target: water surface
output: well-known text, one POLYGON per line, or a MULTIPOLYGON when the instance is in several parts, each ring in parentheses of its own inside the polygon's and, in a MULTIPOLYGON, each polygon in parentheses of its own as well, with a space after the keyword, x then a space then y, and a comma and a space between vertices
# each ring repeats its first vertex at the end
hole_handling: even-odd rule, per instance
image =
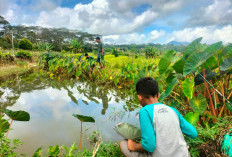
POLYGON ((60 82, 48 78, 40 77, 36 74, 32 73, 25 76, 21 77, 15 81, 4 82, 0 84, 0 108, 7 108, 13 110, 24 110, 30 113, 31 118, 29 122, 21 122, 13 121, 12 129, 9 134, 9 138, 19 138, 24 143, 18 150, 18 152, 31 156, 36 149, 42 146, 45 148, 51 145, 64 145, 69 146, 75 142, 79 143, 80 131, 80 121, 71 115, 74 114, 79 114, 94 117, 96 123, 83 123, 83 147, 91 148, 88 138, 92 133, 92 132, 97 130, 102 133, 103 140, 106 142, 112 141, 117 142, 122 139, 113 129, 116 124, 120 122, 128 122, 138 126, 139 124, 137 115, 138 109, 130 112, 126 110, 126 100, 120 98, 114 90, 110 90, 103 87, 88 83, 66 80, 60 82))

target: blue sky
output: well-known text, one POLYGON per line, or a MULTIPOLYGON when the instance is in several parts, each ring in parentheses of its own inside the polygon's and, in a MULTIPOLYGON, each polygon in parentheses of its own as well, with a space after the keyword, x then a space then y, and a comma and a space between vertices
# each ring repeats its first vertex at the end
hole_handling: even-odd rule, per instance
POLYGON ((0 0, 0 15, 4 16, 11 24, 37 25, 45 27, 64 27, 96 34, 101 34, 104 38, 104 42, 121 44, 132 43, 167 43, 174 40, 177 41, 189 42, 199 37, 203 36, 203 42, 210 43, 222 41, 226 44, 232 42, 232 0, 147 0, 7 0, 0 0))

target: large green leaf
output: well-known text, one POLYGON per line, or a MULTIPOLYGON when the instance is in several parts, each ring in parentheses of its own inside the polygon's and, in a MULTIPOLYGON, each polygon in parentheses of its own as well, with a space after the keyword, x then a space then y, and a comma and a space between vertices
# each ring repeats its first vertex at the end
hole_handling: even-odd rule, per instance
POLYGON ((219 42, 211 45, 206 49, 202 52, 198 53, 196 53, 196 52, 190 55, 186 61, 185 65, 184 66, 184 70, 183 72, 184 76, 188 75, 190 73, 195 70, 200 66, 208 59, 213 55, 214 55, 215 52, 222 47, 222 42, 219 42))
POLYGON ((224 55, 228 56, 232 55, 232 43, 231 43, 225 47, 223 51, 224 55))
POLYGON ((179 73, 177 73, 173 75, 179 80, 183 80, 181 81, 185 80, 185 76, 184 78, 183 74, 179 73))
POLYGON ((229 58, 225 59, 223 63, 221 64, 220 69, 221 71, 225 71, 230 70, 232 69, 232 56, 229 58))
POLYGON ((211 53, 215 54, 214 53, 223 47, 223 45, 221 41, 216 43, 215 43, 211 45, 203 51, 210 53, 211 53))
POLYGON ((0 118, 0 134, 3 133, 7 132, 7 130, 8 130, 10 125, 8 121, 4 119, 2 119, 1 115, 0 118))
POLYGON ((190 124, 195 125, 199 120, 199 114, 197 113, 190 112, 186 114, 185 117, 185 118, 190 124))
POLYGON ((68 95, 73 102, 78 105, 78 101, 77 100, 73 95, 73 94, 69 89, 68 91, 68 95))
MULTIPOLYGON (((203 83, 204 83, 203 73, 199 73, 201 74, 197 74, 194 79, 195 85, 199 85, 203 83)), ((217 73, 213 72, 210 70, 206 70, 205 73, 205 77, 207 81, 208 79, 208 81, 213 79, 213 78, 217 76, 217 73)))
POLYGON ((118 134, 127 139, 134 139, 132 140, 140 139, 141 137, 141 130, 138 128, 130 124, 126 123, 120 123, 116 125, 114 129, 118 134))
MULTIPOLYGON (((167 78, 166 77, 166 82, 171 82, 173 78, 174 80, 175 76, 174 75, 175 73, 170 72, 167 78)), ((168 74, 168 72, 165 73, 168 74)))
POLYGON ((205 69, 208 70, 212 70, 217 68, 218 66, 218 64, 216 56, 217 55, 213 55, 213 56, 206 60, 206 62, 204 64, 205 69))
POLYGON ((80 120, 82 122, 90 122, 94 123, 95 122, 94 118, 87 116, 80 115, 76 114, 73 114, 73 116, 80 120))
POLYGON ((20 111, 22 110, 18 111, 12 111, 8 109, 2 109, 0 110, 12 119, 12 120, 19 121, 29 121, 30 119, 30 114, 29 113, 25 111, 20 111))
POLYGON ((159 73, 162 74, 166 71, 171 63, 172 57, 173 59, 173 53, 175 52, 171 51, 167 51, 169 52, 166 52, 164 56, 160 59, 158 66, 159 70, 159 73))
POLYGON ((207 108, 208 104, 206 99, 202 94, 198 94, 197 98, 193 97, 194 98, 189 101, 190 102, 190 106, 193 108, 194 112, 199 113, 199 115, 203 114, 207 108))
POLYGON ((202 37, 201 37, 197 39, 196 39, 189 44, 186 48, 184 52, 184 59, 187 59, 189 55, 193 53, 194 52, 201 52, 199 51, 201 48, 200 49, 201 45, 200 43, 202 39, 202 37))
POLYGON ((135 77, 133 84, 134 88, 136 84, 139 80, 140 79, 146 76, 146 67, 145 67, 141 69, 135 77))
POLYGON ((189 81, 189 79, 185 79, 182 83, 183 93, 184 91, 185 96, 189 98, 190 99, 192 99, 194 90, 194 79, 190 79, 189 81))
POLYGON ((164 98, 168 97, 171 93, 174 88, 178 82, 176 78, 173 78, 168 84, 164 92, 162 92, 159 98, 159 102, 160 100, 162 102, 164 98))
POLYGON ((172 66, 173 68, 176 72, 177 73, 182 73, 183 75, 183 70, 185 62, 183 58, 180 59, 172 66))

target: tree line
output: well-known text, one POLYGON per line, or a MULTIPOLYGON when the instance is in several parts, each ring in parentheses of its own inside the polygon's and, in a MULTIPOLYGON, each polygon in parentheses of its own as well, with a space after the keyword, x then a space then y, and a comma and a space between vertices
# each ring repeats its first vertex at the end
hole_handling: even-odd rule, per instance
POLYGON ((72 50, 72 43, 77 45, 77 43, 82 46, 83 50, 90 51, 93 47, 95 43, 95 37, 100 35, 95 34, 91 34, 84 32, 83 32, 76 30, 70 30, 66 28, 45 28, 38 26, 33 26, 15 25, 11 25, 4 17, 0 15, 0 47, 7 49, 14 47, 17 48, 18 46, 19 41, 24 38, 29 40, 33 45, 33 49, 38 49, 39 45, 44 44, 49 44, 54 51, 61 51, 63 50, 68 51, 72 50))

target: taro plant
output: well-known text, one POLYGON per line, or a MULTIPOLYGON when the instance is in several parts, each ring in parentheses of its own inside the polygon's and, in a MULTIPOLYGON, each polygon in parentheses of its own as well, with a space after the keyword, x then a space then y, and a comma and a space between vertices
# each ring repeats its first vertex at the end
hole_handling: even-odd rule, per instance
MULTIPOLYGON (((12 111, 8 109, 1 109, 2 112, 6 114, 10 119, 11 117, 11 122, 9 126, 9 129, 11 128, 13 121, 29 121, 30 119, 30 114, 24 111, 12 111)), ((9 132, 9 130, 8 131, 6 137, 7 139, 9 132)))
POLYGON ((120 123, 116 125, 114 129, 117 133, 126 139, 132 139, 138 141, 141 139, 141 130, 138 128, 130 124, 126 123, 120 123))
POLYGON ((162 56, 160 60, 158 65, 159 73, 158 77, 156 78, 161 86, 166 86, 165 90, 161 91, 160 101, 164 101, 168 103, 173 104, 173 102, 177 102, 183 108, 185 112, 193 111, 186 115, 186 119, 187 119, 193 124, 197 122, 205 125, 205 123, 216 122, 215 117, 219 117, 228 115, 232 115, 232 87, 231 83, 232 65, 232 44, 225 46, 222 45, 222 42, 218 42, 211 45, 201 44, 202 38, 198 38, 188 45, 184 51, 183 55, 178 55, 172 51, 169 51, 162 56))
POLYGON ((15 154, 15 150, 16 150, 18 146, 22 145, 22 141, 21 143, 18 139, 12 139, 14 140, 8 139, 6 139, 8 138, 4 136, 7 131, 9 131, 10 127, 10 125, 8 121, 8 120, 2 118, 2 116, 0 116, 0 149, 1 147, 0 152, 0 156, 2 157, 6 156, 10 156, 15 157, 13 156, 18 156, 16 152, 15 154))
POLYGON ((86 116, 75 114, 73 114, 73 116, 80 120, 81 124, 80 140, 79 146, 79 150, 81 150, 82 140, 82 123, 85 122, 89 122, 94 123, 95 122, 94 118, 86 116))
POLYGON ((20 51, 16 53, 16 57, 22 59, 27 60, 31 60, 32 58, 32 56, 30 52, 29 51, 25 51, 21 50, 20 51))
POLYGON ((8 131, 6 130, 8 130, 10 125, 8 121, 4 119, 0 116, 0 133, 4 133, 8 131))

